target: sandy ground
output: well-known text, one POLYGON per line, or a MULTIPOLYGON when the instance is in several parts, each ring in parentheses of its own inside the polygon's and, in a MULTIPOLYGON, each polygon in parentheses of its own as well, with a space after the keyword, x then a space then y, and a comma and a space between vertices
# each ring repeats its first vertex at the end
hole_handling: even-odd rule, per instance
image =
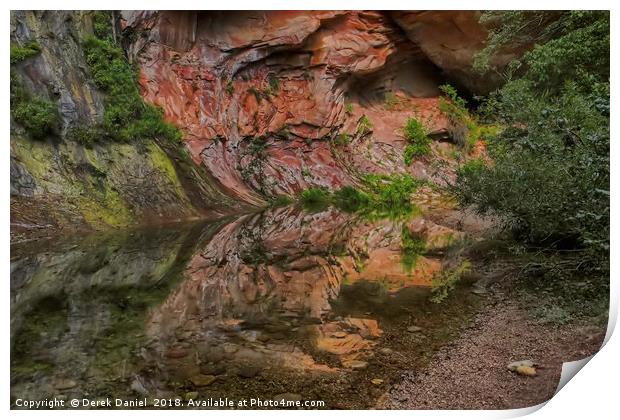
POLYGON ((550 399, 557 388, 563 362, 581 359, 595 353, 601 346, 604 335, 603 329, 583 324, 569 324, 558 326, 543 324, 534 319, 514 302, 506 298, 501 291, 495 291, 488 299, 489 304, 478 314, 470 327, 465 330, 459 338, 436 353, 428 368, 419 373, 405 372, 400 382, 392 386, 378 403, 377 408, 402 409, 503 409, 533 406, 550 399), (507 366, 510 362, 529 359, 539 364, 535 377, 522 376, 508 370, 507 366))

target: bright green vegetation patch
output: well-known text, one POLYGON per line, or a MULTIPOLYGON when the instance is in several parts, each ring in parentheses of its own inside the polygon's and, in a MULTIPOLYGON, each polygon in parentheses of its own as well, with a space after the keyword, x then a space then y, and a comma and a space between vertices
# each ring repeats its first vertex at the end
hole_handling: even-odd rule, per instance
POLYGON ((309 209, 318 209, 326 207, 330 204, 331 196, 327 189, 314 187, 303 191, 300 196, 301 205, 309 209))
POLYGON ((411 196, 423 183, 407 174, 393 175, 386 175, 368 174, 363 179, 368 189, 371 200, 377 206, 389 208, 401 208, 411 205, 411 196))
POLYGON ((428 155, 432 152, 430 146, 431 140, 428 136, 425 128, 418 120, 412 117, 407 119, 403 132, 404 136, 408 143, 405 149, 404 158, 406 165, 410 165, 412 162, 414 157, 419 157, 428 155))
POLYGON ((150 160, 153 166, 166 176, 166 177, 175 188, 176 192, 179 197, 184 197, 185 194, 174 165, 170 158, 158 145, 151 143, 148 147, 150 160))
POLYGON ((376 219, 389 218, 393 220, 407 218, 419 212, 417 208, 411 201, 411 196, 423 183, 406 174, 400 175, 384 175, 368 174, 363 179, 364 186, 363 191, 351 186, 346 186, 332 193, 323 188, 311 188, 302 192, 299 199, 304 207, 314 209, 320 209, 332 205, 346 212, 356 212, 370 219, 376 219))
POLYGON ((371 132, 372 130, 373 125, 369 118, 365 115, 361 115, 363 116, 358 120, 357 133, 360 137, 361 136, 365 135, 371 132))
POLYGON ((430 299, 432 303, 442 303, 448 296, 450 291, 454 289, 461 277, 471 271, 471 263, 467 260, 462 260, 459 265, 452 269, 444 271, 432 280, 432 295, 430 299))
POLYGON ((334 145, 343 147, 349 145, 351 141, 351 135, 347 133, 340 133, 334 138, 333 143, 334 145))
POLYGON ((402 226, 401 231, 401 263, 406 272, 410 273, 415 267, 420 256, 424 254, 426 250, 426 241, 420 235, 412 234, 406 226, 402 226))
POLYGON ((369 205, 370 201, 370 197, 365 193, 351 186, 346 186, 334 192, 332 199, 335 206, 347 212, 354 212, 369 205))
POLYGON ((345 112, 347 115, 351 115, 353 112, 353 105, 351 103, 347 103, 346 105, 345 103, 345 112))
POLYGON ((11 44, 10 51, 10 63, 15 64, 40 53, 41 48, 36 40, 31 40, 26 44, 22 46, 15 44, 11 44))
POLYGON ((443 94, 440 99, 439 108, 448 118, 452 126, 452 135, 454 139, 464 147, 466 151, 470 151, 479 139, 491 140, 497 136, 501 131, 502 127, 500 124, 480 124, 474 115, 467 109, 467 101, 459 96, 456 90, 451 86, 446 84, 439 87, 443 94))
POLYGON ((128 226, 133 220, 132 215, 119 193, 107 184, 105 184, 102 190, 94 186, 88 189, 89 195, 79 200, 79 206, 85 219, 90 225, 99 227, 108 226, 119 227, 128 226))
POLYGON ((55 103, 41 97, 33 95, 25 90, 14 74, 11 74, 10 90, 11 104, 11 115, 14 121, 21 125, 32 139, 39 140, 51 135, 56 135, 60 132, 61 118, 55 103))
MULTIPOLYGON (((164 121, 161 109, 145 103, 139 91, 136 68, 128 62, 121 47, 115 44, 110 36, 104 36, 105 19, 101 18, 99 23, 96 17, 95 22, 96 36, 87 37, 83 44, 85 56, 95 84, 106 93, 105 108, 103 119, 100 125, 91 129, 90 138, 101 138, 112 141, 124 142, 141 140, 147 138, 156 138, 176 143, 181 141, 181 132, 174 126, 164 121)), ((76 138, 86 139, 90 136, 86 132, 76 138)))
POLYGON ((270 201, 271 208, 272 207, 284 207, 289 205, 293 203, 295 201, 290 196, 284 195, 278 195, 270 201))

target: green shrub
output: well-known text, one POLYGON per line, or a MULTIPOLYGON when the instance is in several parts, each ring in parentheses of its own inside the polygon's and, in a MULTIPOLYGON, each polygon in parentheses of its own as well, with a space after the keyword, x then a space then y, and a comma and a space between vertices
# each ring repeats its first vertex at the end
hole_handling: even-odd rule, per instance
POLYGON ((369 118, 365 115, 362 115, 358 122, 357 130, 357 134, 361 136, 367 134, 372 131, 372 127, 373 127, 372 123, 369 118))
POLYGON ((498 134, 501 129, 501 125, 481 125, 466 107, 467 101, 459 96, 456 90, 451 86, 447 84, 439 86, 444 95, 440 98, 439 107, 442 112, 447 116, 452 126, 451 128, 452 136, 456 142, 464 146, 466 152, 471 151, 476 142, 480 139, 490 140, 498 134))
POLYGON ((428 136, 424 127, 416 118, 408 118, 403 131, 405 139, 410 143, 405 147, 404 160, 407 165, 411 164, 414 157, 419 157, 429 155, 431 152, 430 144, 431 140, 428 136))
POLYGON ((294 200, 289 196, 287 195, 279 195, 272 199, 270 205, 273 207, 284 207, 289 205, 293 203, 294 200))
POLYGON ((415 157, 419 157, 428 155, 431 151, 429 145, 417 144, 409 144, 405 147, 404 154, 404 161, 406 165, 411 165, 415 157))
POLYGON ((95 11, 92 15, 93 27, 94 33, 97 38, 102 39, 112 38, 112 16, 110 11, 95 11))
POLYGON ((416 234, 412 234, 406 226, 402 226, 401 231, 401 263, 406 272, 410 273, 415 267, 419 257, 423 255, 426 251, 426 242, 422 236, 416 234))
POLYGON ((458 266, 453 269, 445 271, 434 278, 432 282, 432 294, 430 301, 434 303, 442 303, 448 296, 449 292, 455 288, 457 283, 461 278, 462 276, 471 271, 471 263, 467 260, 463 260, 458 266))
POLYGON ((335 206, 344 211, 349 212, 355 212, 369 205, 370 201, 368 195, 351 186, 346 186, 334 192, 333 197, 333 202, 335 206))
POLYGON ((351 141, 351 135, 346 133, 339 133, 334 139, 334 144, 337 146, 347 146, 351 141))
POLYGON ((122 49, 113 43, 112 39, 99 39, 95 37, 87 37, 84 42, 84 49, 86 61, 90 68, 93 79, 96 85, 106 93, 105 108, 101 129, 107 139, 123 142, 140 140, 146 138, 158 138, 175 143, 181 142, 182 134, 176 127, 164 121, 162 110, 144 102, 138 87, 136 68, 129 64, 122 49))
POLYGON ((61 121, 61 117, 58 111, 56 104, 46 99, 32 95, 25 89, 15 73, 11 71, 10 76, 10 108, 11 116, 15 122, 21 125, 32 139, 39 140, 51 135, 58 135, 60 131, 61 121))
MULTIPOLYGON (((487 147, 493 164, 487 167, 475 163, 460 170, 454 192, 463 206, 473 205, 480 213, 489 213, 500 217, 517 238, 529 245, 550 253, 578 256, 578 269, 573 262, 565 261, 560 264, 585 276, 607 283, 609 274, 610 192, 610 156, 609 13, 592 11, 553 12, 553 23, 545 25, 535 47, 513 66, 522 69, 518 77, 514 77, 497 92, 488 98, 483 109, 488 118, 505 127, 487 147)), ((500 20, 510 27, 521 28, 524 22, 549 22, 549 12, 499 12, 500 20)), ((490 45, 504 45, 508 42, 530 36, 529 32, 514 31, 509 33, 499 28, 490 33, 490 45)), ((541 260, 539 251, 538 256, 541 266, 549 267, 548 256, 541 260)))
POLYGON ((88 148, 92 147, 98 140, 105 136, 100 125, 84 127, 83 126, 75 127, 69 130, 67 134, 68 139, 84 146, 88 148))
POLYGON ((357 212, 366 218, 372 220, 386 218, 394 220, 407 218, 415 214, 419 211, 416 206, 411 203, 411 196, 422 183, 407 175, 384 175, 368 174, 363 179, 366 191, 361 191, 351 186, 345 186, 331 194, 325 188, 311 188, 302 192, 300 199, 305 208, 320 209, 332 205, 346 212, 357 212))
POLYGON ((40 53, 41 48, 36 40, 32 40, 23 46, 20 46, 16 44, 11 44, 10 51, 10 63, 15 64, 40 53))
POLYGON ((347 103, 346 105, 345 103, 345 113, 349 115, 351 115, 353 112, 353 105, 351 103, 347 103))
POLYGON ((314 187, 303 191, 300 197, 301 202, 304 207, 312 209, 316 209, 325 207, 329 205, 330 199, 330 192, 323 188, 314 187))
POLYGON ((399 208, 406 207, 411 205, 411 195, 420 187, 421 183, 408 174, 396 175, 385 175, 369 174, 364 177, 364 181, 369 190, 371 201, 375 206, 379 206, 391 208, 399 208))
POLYGON ((403 130, 404 136, 406 140, 412 143, 419 143, 430 142, 425 129, 421 123, 417 119, 413 118, 408 118, 406 122, 405 126, 403 130))
POLYGON ((22 126, 33 139, 42 139, 50 135, 56 135, 59 133, 61 120, 56 104, 44 99, 36 97, 30 97, 17 103, 12 110, 13 119, 22 126))

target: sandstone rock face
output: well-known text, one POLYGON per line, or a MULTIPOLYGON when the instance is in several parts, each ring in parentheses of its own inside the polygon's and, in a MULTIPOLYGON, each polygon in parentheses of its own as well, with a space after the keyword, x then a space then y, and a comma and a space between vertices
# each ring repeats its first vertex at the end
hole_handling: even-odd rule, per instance
MULTIPOLYGON (((418 46, 430 60, 450 78, 457 81, 461 85, 476 93, 487 93, 500 84, 498 73, 490 73, 480 74, 473 70, 472 65, 476 54, 484 47, 488 34, 487 29, 479 23, 481 12, 475 11, 414 11, 410 12, 390 12, 395 21, 406 33, 408 38, 418 46)), ((500 69, 517 56, 516 51, 504 51, 491 57, 493 65, 500 69)))
POLYGON ((140 80, 146 100, 163 108, 167 119, 181 128, 194 160, 203 164, 228 194, 248 202, 260 204, 267 198, 282 194, 293 195, 310 186, 320 186, 332 189, 356 183, 360 172, 409 172, 421 178, 436 178, 425 162, 417 162, 406 168, 402 158, 403 147, 402 128, 408 117, 415 116, 425 122, 431 132, 444 134, 448 123, 438 110, 437 87, 442 81, 441 68, 449 75, 458 76, 456 70, 470 62, 474 52, 481 48, 487 32, 477 24, 478 15, 474 12, 436 12, 432 14, 388 14, 381 12, 328 11, 318 12, 172 12, 127 12, 123 14, 124 30, 133 41, 128 47, 129 55, 140 65, 140 80), (358 123, 363 114, 374 124, 371 132, 357 134, 358 123))

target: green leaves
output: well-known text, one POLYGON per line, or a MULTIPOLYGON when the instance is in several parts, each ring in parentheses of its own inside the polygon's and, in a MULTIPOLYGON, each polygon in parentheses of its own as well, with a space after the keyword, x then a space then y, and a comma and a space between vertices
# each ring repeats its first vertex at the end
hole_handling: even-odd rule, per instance
POLYGON ((26 90, 13 72, 11 72, 10 87, 11 115, 15 122, 21 125, 32 139, 38 140, 42 140, 51 135, 59 135, 61 123, 61 118, 55 103, 41 97, 32 95, 26 90))
MULTIPOLYGON (((593 265, 606 270, 609 259, 609 196, 598 191, 609 191, 609 14, 604 12, 554 12, 555 20, 546 15, 536 20, 537 12, 524 16, 522 12, 508 12, 500 18, 503 22, 512 16, 517 20, 506 27, 514 27, 516 23, 527 28, 537 20, 543 27, 535 26, 530 38, 542 41, 522 59, 525 70, 520 78, 511 80, 487 99, 482 108, 487 117, 507 126, 487 146, 493 164, 488 166, 472 160, 459 170, 455 193, 462 205, 474 205, 480 212, 498 215, 518 237, 531 244, 559 249, 579 250, 593 265)), ((490 44, 503 45, 511 40, 504 27, 501 42, 491 39, 490 44)))
POLYGON ((404 160, 407 165, 411 164, 414 157, 418 157, 428 155, 431 153, 430 142, 431 144, 431 139, 427 136, 426 131, 422 124, 416 118, 408 118, 403 131, 405 139, 410 143, 405 147, 404 160))
POLYGON ((15 121, 24 127, 30 136, 35 139, 42 139, 51 134, 58 134, 60 127, 60 116, 57 109, 56 104, 38 97, 31 97, 26 100, 17 103, 13 110, 12 114, 15 121))
MULTIPOLYGON (((84 42, 84 49, 86 61, 90 68, 95 84, 106 93, 105 111, 99 132, 107 139, 120 142, 137 141, 146 138, 159 138, 178 144, 182 138, 181 132, 171 124, 164 121, 162 110, 150 104, 146 104, 142 98, 138 86, 137 71, 127 60, 122 49, 114 43, 110 36, 106 36, 102 39, 95 37, 87 37, 84 42)), ((99 18, 99 26, 104 25, 107 21, 103 16, 99 18)), ((101 26, 99 32, 106 33, 101 26)))
POLYGON ((26 44, 22 46, 15 44, 11 44, 10 51, 10 63, 15 64, 33 56, 37 55, 41 50, 40 46, 36 40, 31 40, 26 44))

